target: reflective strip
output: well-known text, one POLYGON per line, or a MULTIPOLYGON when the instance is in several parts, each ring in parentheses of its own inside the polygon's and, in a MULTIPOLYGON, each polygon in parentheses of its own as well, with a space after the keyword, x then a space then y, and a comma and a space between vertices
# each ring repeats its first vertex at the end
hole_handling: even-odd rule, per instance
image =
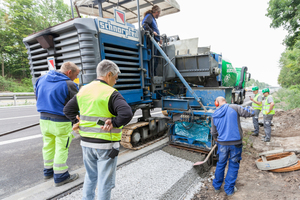
POLYGON ((121 133, 122 131, 122 129, 120 129, 114 128, 110 130, 112 131, 106 131, 99 128, 85 127, 79 126, 79 130, 83 131, 84 132, 100 133, 121 133))
POLYGON ((106 121, 108 119, 112 119, 110 118, 102 117, 88 116, 80 115, 80 119, 82 120, 96 122, 100 119, 102 121, 106 121))
POLYGON ((44 168, 47 169, 52 169, 53 168, 52 164, 51 166, 44 165, 44 168))
POLYGON ((68 171, 68 167, 67 169, 61 170, 54 170, 55 175, 56 174, 60 174, 64 173, 68 171))
POLYGON ((44 163, 51 163, 55 160, 53 159, 51 160, 44 160, 44 163))
POLYGON ((53 167, 64 167, 68 165, 66 163, 60 164, 58 164, 54 163, 53 167))
POLYGON ((81 140, 80 145, 84 147, 92 148, 97 149, 111 149, 112 147, 117 148, 121 147, 120 146, 120 143, 119 142, 105 143, 94 143, 86 142, 81 140))

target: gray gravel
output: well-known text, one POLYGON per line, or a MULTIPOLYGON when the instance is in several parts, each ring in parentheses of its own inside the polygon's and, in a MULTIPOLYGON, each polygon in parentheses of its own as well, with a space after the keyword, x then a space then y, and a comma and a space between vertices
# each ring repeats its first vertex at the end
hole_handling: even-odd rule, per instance
MULTIPOLYGON (((115 189, 112 190, 112 200, 130 200, 134 199, 143 200, 161 199, 162 196, 170 190, 174 184, 178 181, 188 172, 192 169, 193 162, 174 156, 164 151, 160 150, 142 158, 136 161, 117 170, 116 185, 115 189)), ((61 198, 63 200, 72 200, 81 199, 82 195, 82 190, 79 190, 65 197, 61 198)))
POLYGON ((112 199, 118 200, 121 199, 137 199, 142 200, 157 199, 176 183, 185 173, 192 168, 192 162, 171 155, 163 151, 158 151, 138 160, 137 161, 118 170, 117 175, 116 187, 113 192, 112 199))
POLYGON ((192 162, 194 163, 200 161, 204 160, 205 158, 205 156, 198 153, 197 153, 190 151, 184 150, 169 146, 167 146, 162 149, 162 150, 170 154, 171 155, 179 157, 192 162))

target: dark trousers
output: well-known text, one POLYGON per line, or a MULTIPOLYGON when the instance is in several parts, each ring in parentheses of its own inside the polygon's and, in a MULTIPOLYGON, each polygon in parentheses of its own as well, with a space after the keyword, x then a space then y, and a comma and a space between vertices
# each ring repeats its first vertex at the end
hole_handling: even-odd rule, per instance
POLYGON ((215 178, 213 181, 213 185, 216 190, 219 190, 223 183, 224 179, 224 172, 228 161, 229 159, 229 165, 225 181, 224 189, 227 195, 229 195, 233 193, 234 192, 234 188, 238 174, 238 170, 239 170, 242 151, 242 144, 238 145, 224 145, 218 144, 218 152, 217 152, 219 159, 217 163, 217 164, 215 172, 215 178))

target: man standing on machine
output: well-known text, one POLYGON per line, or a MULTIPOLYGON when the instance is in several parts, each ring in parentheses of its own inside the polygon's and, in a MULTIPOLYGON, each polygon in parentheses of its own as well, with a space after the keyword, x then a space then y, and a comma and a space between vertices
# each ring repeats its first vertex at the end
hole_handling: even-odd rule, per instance
MULTIPOLYGON (((144 14, 144 18, 142 22, 143 26, 145 30, 150 32, 151 35, 155 35, 154 36, 155 41, 160 43, 161 44, 162 42, 160 38, 160 33, 156 19, 160 16, 161 10, 160 6, 154 5, 151 10, 149 10, 144 14)), ((154 76, 156 76, 156 70, 158 63, 158 58, 155 57, 154 60, 154 76)), ((158 51, 154 46, 154 55, 156 56, 158 55, 158 51)))

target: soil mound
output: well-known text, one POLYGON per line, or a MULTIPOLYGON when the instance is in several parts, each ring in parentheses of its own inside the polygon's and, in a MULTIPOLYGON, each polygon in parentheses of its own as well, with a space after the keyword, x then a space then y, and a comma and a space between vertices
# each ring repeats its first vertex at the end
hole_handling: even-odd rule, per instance
POLYGON ((287 111, 277 109, 273 119, 274 127, 274 131, 272 131, 272 136, 281 137, 289 137, 300 136, 300 108, 298 108, 293 110, 287 111))

